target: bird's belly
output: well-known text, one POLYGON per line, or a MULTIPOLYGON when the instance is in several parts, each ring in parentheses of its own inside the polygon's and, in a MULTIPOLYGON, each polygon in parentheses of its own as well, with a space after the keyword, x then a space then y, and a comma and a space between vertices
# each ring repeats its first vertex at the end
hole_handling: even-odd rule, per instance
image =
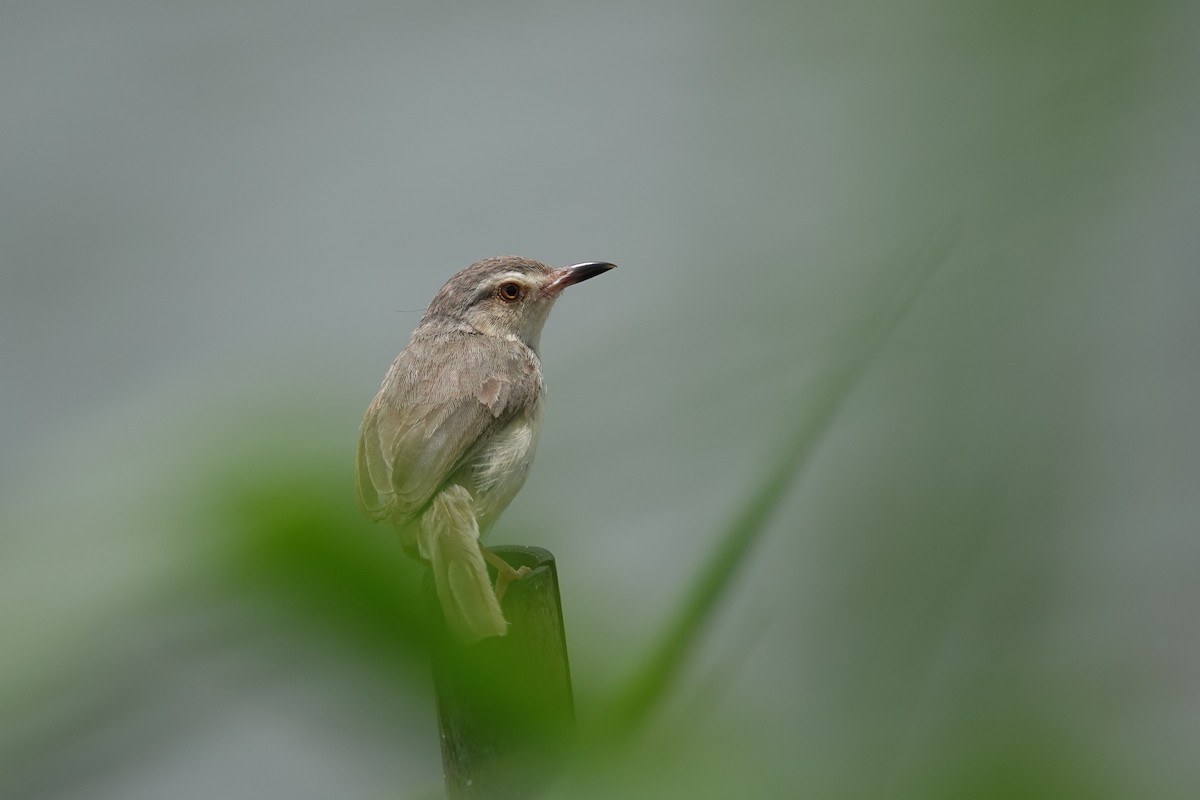
POLYGON ((472 479, 477 518, 481 535, 488 530, 524 484, 533 460, 538 440, 540 416, 540 406, 533 415, 520 415, 507 426, 491 436, 472 461, 472 479))

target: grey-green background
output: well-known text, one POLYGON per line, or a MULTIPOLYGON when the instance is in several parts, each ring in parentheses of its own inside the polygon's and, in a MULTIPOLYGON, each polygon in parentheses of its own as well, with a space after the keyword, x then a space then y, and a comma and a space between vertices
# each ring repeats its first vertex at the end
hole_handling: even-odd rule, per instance
POLYGON ((561 797, 1197 797, 1200 781, 1200 5, 1188 2, 535 3, 8 2, 0 10, 0 788, 4 798, 435 797, 441 777, 429 682, 422 656, 388 640, 393 608, 353 588, 415 573, 385 533, 358 518, 351 463, 360 415, 430 296, 452 272, 480 257, 514 252, 558 264, 608 259, 621 269, 567 292, 548 324, 542 353, 551 394, 534 474, 491 540, 546 546, 558 556, 581 726, 588 731, 660 639, 730 516, 768 475, 780 444, 814 407, 905 274, 934 259, 934 275, 844 400, 652 720, 621 757, 563 779, 561 797))

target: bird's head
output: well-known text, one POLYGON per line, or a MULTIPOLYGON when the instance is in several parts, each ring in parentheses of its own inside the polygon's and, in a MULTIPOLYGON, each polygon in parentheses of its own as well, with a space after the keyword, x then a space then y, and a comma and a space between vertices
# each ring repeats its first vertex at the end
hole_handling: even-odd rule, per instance
POLYGON ((588 262, 561 268, 554 268, 534 260, 512 256, 480 260, 451 277, 432 300, 422 321, 421 325, 467 327, 485 335, 519 340, 537 352, 542 328, 554 302, 565 288, 612 269, 615 265, 602 262, 588 262))

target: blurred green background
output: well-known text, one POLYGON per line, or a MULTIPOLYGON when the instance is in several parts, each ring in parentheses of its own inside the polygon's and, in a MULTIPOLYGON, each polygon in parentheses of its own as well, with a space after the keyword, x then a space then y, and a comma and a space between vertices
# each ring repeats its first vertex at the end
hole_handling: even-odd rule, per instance
POLYGON ((358 419, 429 298, 452 272, 481 257, 514 252, 557 264, 608 259, 622 268, 565 294, 542 340, 550 397, 538 464, 489 541, 545 546, 557 555, 581 727, 591 743, 635 686, 649 687, 648 713, 584 755, 553 789, 557 797, 1186 798, 1200 797, 1200 150, 1200 5, 1188 2, 613 3, 5 2, 0 25, 0 797, 12 799, 435 797, 442 781, 428 669, 414 614, 420 569, 356 509, 352 478, 358 419), (647 682, 660 643, 690 629, 680 668, 647 682))

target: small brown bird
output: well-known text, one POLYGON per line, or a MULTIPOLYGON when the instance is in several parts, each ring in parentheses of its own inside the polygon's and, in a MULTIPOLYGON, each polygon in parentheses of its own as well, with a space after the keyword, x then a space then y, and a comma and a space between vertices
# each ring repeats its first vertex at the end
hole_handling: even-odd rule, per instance
POLYGON ((356 466, 359 498, 369 517, 395 525, 407 552, 430 563, 439 600, 450 630, 464 642, 508 632, 499 602, 509 582, 523 576, 480 543, 526 480, 540 434, 545 391, 538 349, 542 328, 555 300, 566 287, 613 269, 612 263, 590 262, 557 269, 523 257, 501 257, 482 260, 455 274, 436 294, 405 348, 393 362, 363 419, 356 466), (485 559, 499 570, 495 588, 489 583, 485 559))

